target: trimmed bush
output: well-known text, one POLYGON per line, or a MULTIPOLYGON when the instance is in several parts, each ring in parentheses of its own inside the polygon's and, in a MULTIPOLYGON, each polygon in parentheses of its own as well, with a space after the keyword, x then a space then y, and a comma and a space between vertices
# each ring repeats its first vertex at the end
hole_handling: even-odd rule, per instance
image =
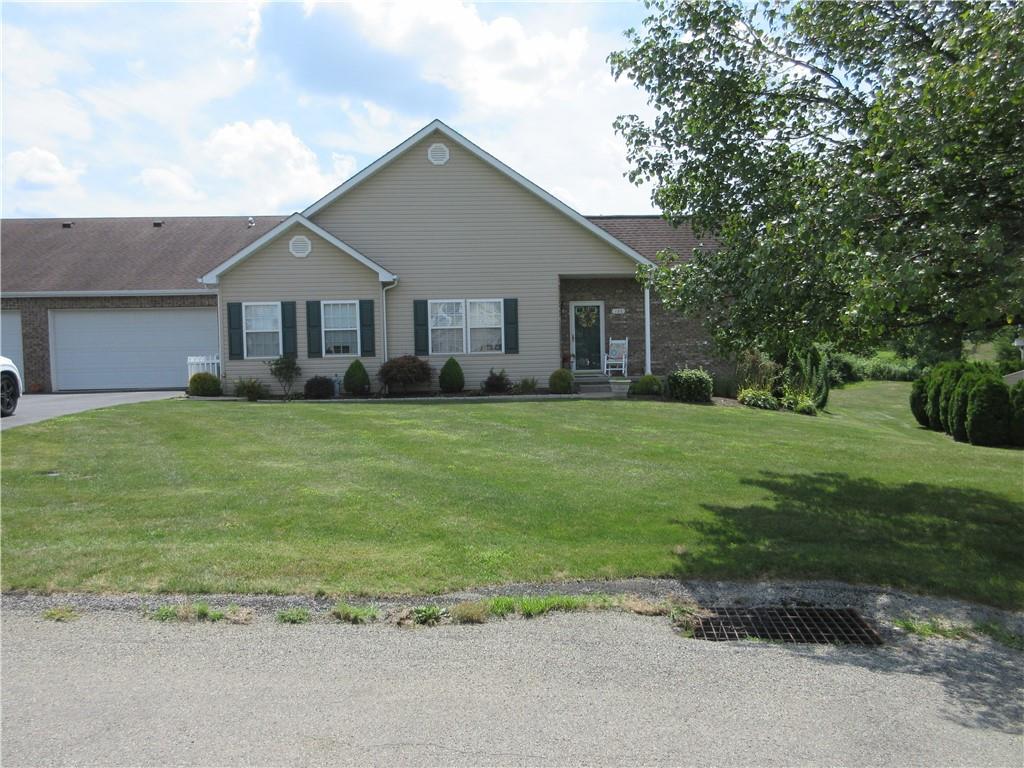
POLYGON ((739 391, 737 399, 741 404, 750 407, 769 410, 778 410, 780 407, 780 401, 768 389, 744 388, 739 391))
POLYGON ((959 380, 949 401, 946 419, 948 430, 955 440, 961 442, 966 442, 968 438, 966 427, 966 418, 970 392, 979 380, 983 379, 985 375, 975 371, 967 371, 959 380))
POLYGON ((558 394, 572 394, 575 384, 574 377, 571 371, 565 368, 561 368, 554 371, 549 378, 549 389, 551 393, 558 394))
POLYGON ((463 371, 460 364, 454 357, 450 357, 442 367, 439 373, 439 386, 441 391, 445 393, 452 394, 462 392, 465 386, 465 379, 463 371))
POLYGON ((1008 442, 1010 434, 1010 400, 1008 387, 998 376, 992 375, 983 378, 972 387, 968 400, 966 422, 966 430, 969 439, 972 445, 993 446, 1003 445, 1008 442))
POLYGON ((926 428, 930 427, 928 416, 928 384, 926 378, 918 378, 913 383, 910 396, 910 407, 915 418, 920 425, 926 428))
POLYGON ((948 372, 956 363, 944 362, 935 366, 927 377, 927 408, 929 428, 938 431, 942 431, 941 399, 941 390, 948 372))
POLYGON ((370 378, 362 362, 358 358, 349 365, 343 378, 343 387, 344 391, 354 396, 367 396, 370 392, 370 378))
POLYGON ((939 390, 939 401, 940 423, 943 430, 948 434, 952 434, 952 426, 948 421, 950 403, 954 392, 962 376, 970 370, 964 363, 950 367, 946 372, 939 390))
POLYGON ((1011 415, 1010 436, 1012 444, 1018 446, 1024 446, 1024 380, 1020 380, 1010 389, 1011 415))
POLYGON ((629 395, 644 396, 660 396, 663 392, 663 386, 660 377, 652 374, 647 374, 631 384, 629 390, 629 395))
POLYGON ((481 390, 487 394, 506 394, 511 392, 513 387, 512 383, 505 369, 496 372, 491 368, 488 376, 481 384, 481 390))
POLYGON ((188 388, 188 394, 192 396, 203 397, 219 397, 223 394, 222 385, 220 379, 212 373, 204 372, 198 372, 189 379, 188 388))
POLYGON ((667 381, 667 392, 671 398, 682 402, 699 403, 710 403, 714 386, 712 376, 701 368, 696 369, 679 369, 669 375, 667 381))
POLYGON ((328 399, 332 398, 334 394, 334 388, 332 380, 324 376, 314 376, 306 381, 304 387, 304 395, 305 399, 313 400, 328 399))
POLYGON ((235 382, 235 397, 243 397, 252 402, 262 399, 266 399, 269 395, 269 389, 260 380, 253 378, 242 379, 235 382))
POLYGON ((406 355, 388 360, 381 366, 378 376, 388 389, 397 388, 404 392, 413 386, 429 383, 431 375, 431 367, 427 361, 413 355, 406 355))
POLYGON ((528 395, 536 393, 537 389, 537 382, 536 378, 530 377, 525 377, 516 384, 513 390, 515 394, 528 395))

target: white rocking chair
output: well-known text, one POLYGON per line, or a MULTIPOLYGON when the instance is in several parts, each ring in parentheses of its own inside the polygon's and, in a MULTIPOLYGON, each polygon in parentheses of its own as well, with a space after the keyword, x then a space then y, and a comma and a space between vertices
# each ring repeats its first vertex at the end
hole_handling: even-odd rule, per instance
POLYGON ((628 338, 619 340, 613 339, 609 339, 608 346, 608 352, 603 355, 603 364, 602 368, 605 375, 610 375, 614 372, 618 372, 621 376, 626 376, 628 369, 628 338))

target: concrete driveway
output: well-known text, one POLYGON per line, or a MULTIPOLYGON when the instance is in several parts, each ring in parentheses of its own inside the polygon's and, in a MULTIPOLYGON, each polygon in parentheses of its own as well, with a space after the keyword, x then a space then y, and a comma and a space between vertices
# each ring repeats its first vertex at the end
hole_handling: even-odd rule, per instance
POLYGON ((14 415, 0 420, 0 429, 6 429, 75 413, 111 406, 177 397, 182 395, 183 391, 136 391, 124 392, 22 395, 14 415))
POLYGON ((392 625, 352 626, 324 621, 300 626, 281 625, 265 614, 250 625, 159 623, 134 612, 93 611, 68 624, 45 622, 38 612, 3 607, 2 754, 4 766, 313 765, 941 765, 1002 766, 1021 764, 1021 654, 990 643, 912 640, 876 649, 696 641, 679 637, 666 620, 619 613, 582 614, 491 621, 484 625, 399 628, 392 625))

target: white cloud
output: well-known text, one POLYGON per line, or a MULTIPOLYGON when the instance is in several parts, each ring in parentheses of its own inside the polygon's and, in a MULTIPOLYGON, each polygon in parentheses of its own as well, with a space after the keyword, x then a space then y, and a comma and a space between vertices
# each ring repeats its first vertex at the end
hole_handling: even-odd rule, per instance
POLYGON ((152 193, 163 199, 168 199, 178 202, 194 202, 204 200, 207 196, 195 188, 191 173, 186 169, 179 166, 170 166, 166 167, 151 167, 143 169, 137 180, 152 193))
POLYGON ((37 147, 32 147, 26 150, 10 152, 6 157, 4 164, 4 183, 14 187, 21 187, 31 189, 51 188, 64 189, 76 186, 79 178, 85 168, 69 168, 63 164, 59 157, 50 151, 37 147))
POLYGON ((335 151, 358 154, 375 158, 390 150, 428 123, 430 118, 423 116, 413 116, 403 115, 366 100, 356 103, 341 99, 339 106, 346 125, 345 130, 323 132, 317 138, 318 142, 335 151))

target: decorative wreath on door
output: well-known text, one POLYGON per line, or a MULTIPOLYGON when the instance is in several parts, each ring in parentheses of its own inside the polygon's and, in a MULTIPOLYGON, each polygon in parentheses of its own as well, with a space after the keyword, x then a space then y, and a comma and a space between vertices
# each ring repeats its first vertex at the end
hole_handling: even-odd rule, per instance
POLYGON ((587 328, 593 327, 598 321, 599 317, 598 308, 593 306, 576 307, 576 317, 580 327, 587 328))

